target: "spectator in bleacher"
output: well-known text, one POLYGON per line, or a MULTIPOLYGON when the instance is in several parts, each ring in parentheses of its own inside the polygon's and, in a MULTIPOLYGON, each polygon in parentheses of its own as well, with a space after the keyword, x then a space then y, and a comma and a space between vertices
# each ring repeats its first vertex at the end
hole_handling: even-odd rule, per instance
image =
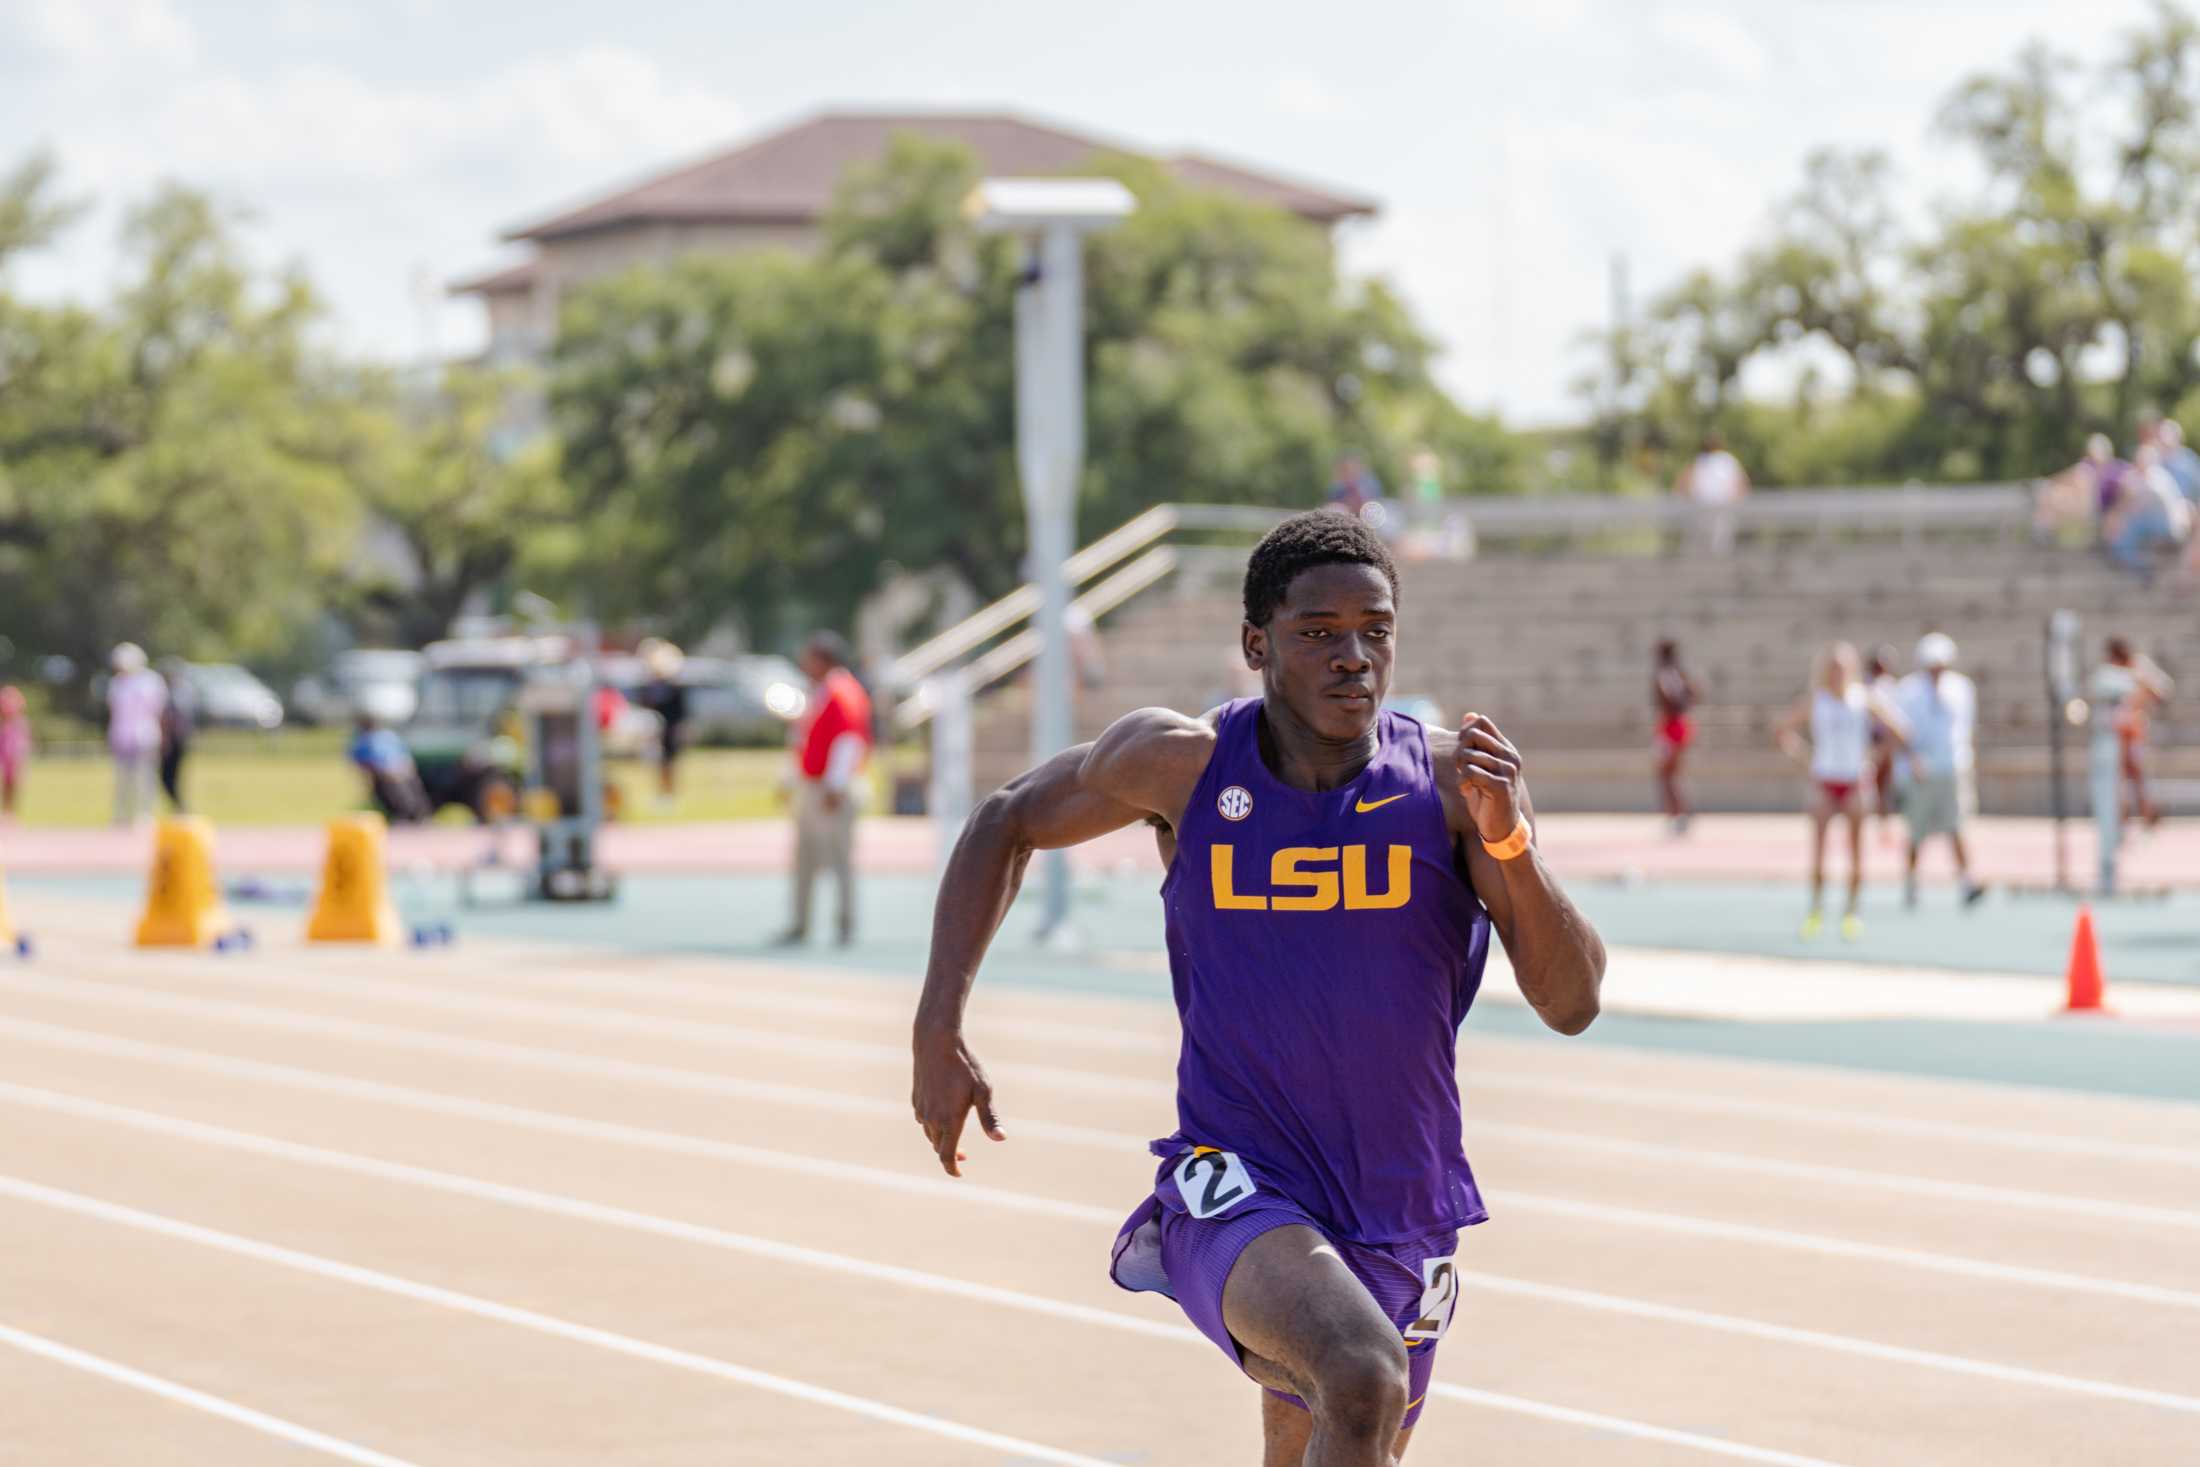
POLYGON ((1699 533, 1713 554, 1724 555, 1731 550, 1735 533, 1736 508, 1752 489, 1750 478, 1736 457, 1727 449, 1722 436, 1714 430, 1703 437, 1700 452, 1683 471, 1675 485, 1676 492, 1686 494, 1695 505, 1699 533))
POLYGON ((2089 769, 2089 787, 2097 833, 2100 891, 2106 895, 2116 889, 2115 865, 2125 820, 2134 813, 2151 828, 2161 816, 2146 792, 2144 758, 2152 712, 2170 698, 2174 685, 2164 671, 2143 654, 2136 654, 2126 638, 2111 636, 2106 645, 2104 663, 2095 671, 2089 690, 2091 731, 2089 769))
POLYGON ((1906 728, 1908 741, 1898 772, 1909 837, 1906 858, 1905 902, 1914 908, 1917 898, 1917 870, 1924 841, 1939 834, 1949 839, 1966 907, 1978 903, 1985 891, 1972 877, 1962 828, 1975 809, 1975 763, 1976 689, 1970 678, 1953 669, 1959 652, 1952 639, 1936 631, 1919 640, 1915 652, 1916 669, 1899 684, 1895 706, 1906 728))
MULTIPOLYGON (((1890 729, 1875 723, 1872 732, 1872 805, 1880 819, 1880 844, 1890 847, 1894 842, 1894 818, 1898 814, 1894 798, 1893 778, 1898 742, 1890 729)), ((1895 705, 1898 686, 1895 670, 1897 655, 1893 647, 1883 644, 1874 649, 1867 663, 1865 676, 1868 689, 1875 697, 1890 707, 1895 705)))
POLYGON ((2138 451, 2119 500, 2103 530, 2109 554, 2120 565, 2150 582, 2168 550, 2173 555, 2190 535, 2195 510, 2164 465, 2159 445, 2151 442, 2138 451))
POLYGON ((1681 665, 1675 640, 1663 639, 1656 644, 1652 688, 1656 732, 1655 761, 1662 809, 1675 836, 1685 834, 1692 814, 1680 782, 1681 765, 1694 732, 1689 712, 1701 695, 1700 685, 1681 665))
POLYGON ((1378 502, 1382 496, 1382 484, 1362 459, 1352 455, 1343 455, 1336 462, 1326 496, 1328 507, 1361 518, 1369 505, 1378 502))
POLYGON ((2123 484, 2133 466, 2117 456, 2109 436, 2097 432, 2088 438, 2084 456, 2074 465, 2040 482, 2036 492, 2033 525, 2034 540, 2042 543, 2051 542, 2064 527, 2082 525, 2097 534, 2121 496, 2123 484))
POLYGON ((2163 466, 2189 503, 2200 504, 2200 455, 2185 443, 2181 427, 2175 420, 2164 419, 2159 425, 2157 442, 2163 466))
POLYGON ((1859 900, 1861 887, 1864 786, 1869 771, 1873 736, 1883 733, 1898 743, 1904 739, 1904 722, 1892 703, 1879 697, 1861 678, 1857 652, 1849 643, 1836 642, 1821 652, 1813 667, 1812 691, 1797 701, 1775 727, 1775 744, 1809 771, 1811 850, 1810 905, 1801 929, 1802 939, 1814 940, 1822 930, 1826 832, 1837 814, 1845 820, 1849 860, 1847 901, 1840 929, 1843 940, 1854 941, 1860 936, 1859 900))
POLYGON ((1384 498, 1384 485, 1362 459, 1348 455, 1338 460, 1328 492, 1327 504, 1330 509, 1353 516, 1387 541, 1398 541, 1406 528, 1406 520, 1399 506, 1384 498))

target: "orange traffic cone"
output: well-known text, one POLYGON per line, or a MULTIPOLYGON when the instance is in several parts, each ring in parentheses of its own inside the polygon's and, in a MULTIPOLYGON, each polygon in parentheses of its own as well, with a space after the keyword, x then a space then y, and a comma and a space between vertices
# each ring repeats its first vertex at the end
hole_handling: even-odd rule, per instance
POLYGON ((2078 912, 2067 970, 2067 993, 2066 1012, 2101 1012, 2104 1008, 2104 980, 2100 965, 2097 943, 2089 906, 2081 903, 2078 912))

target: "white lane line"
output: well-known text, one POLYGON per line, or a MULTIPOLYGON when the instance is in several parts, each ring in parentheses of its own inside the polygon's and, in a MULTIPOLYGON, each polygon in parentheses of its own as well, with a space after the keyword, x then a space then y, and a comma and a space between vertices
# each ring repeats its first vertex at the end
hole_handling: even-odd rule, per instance
POLYGON ((412 1467, 416 1464, 336 1438, 315 1430, 15 1327, 0 1323, 0 1344, 139 1390, 189 1408, 236 1423, 287 1442, 368 1467, 412 1467))
POLYGON ((2152 1226, 2200 1229, 2200 1212, 2100 1198, 2083 1197, 1685 1147, 1513 1123, 1470 1120, 1469 1135, 1500 1136, 1515 1140, 1601 1153, 1605 1155, 1848 1188, 1867 1188, 1916 1196, 1992 1204, 2037 1213, 2050 1212, 2152 1226))
POLYGON ((2177 1308, 2200 1309, 2200 1293, 2148 1284, 1984 1260, 1765 1227, 1579 1200, 1509 1192, 1504 1194, 1505 1204, 1598 1224, 1668 1232, 1692 1237, 1747 1243, 2040 1288, 2100 1295, 2177 1308))
MULTIPOLYGON (((1464 1088, 1770 1120, 1829 1129, 1903 1136, 2102 1159, 2200 1169, 2200 1145, 2176 1146, 2003 1128, 1734 1096, 1708 1095, 1659 1087, 1556 1079, 1467 1063, 1461 1071, 1464 1088)), ((646 995, 720 1003, 736 1009, 832 1019, 907 1022, 915 997, 883 994, 875 998, 756 989, 741 982, 594 973, 588 970, 531 968, 515 980, 490 979, 493 987, 518 994, 543 988, 624 1000, 646 995)), ((981 1035, 1174 1059, 1179 1047, 1177 1036, 1100 1025, 1002 1015, 979 1015, 972 1024, 981 1035)), ((208 976, 236 980, 238 969, 211 967, 200 969, 208 976)), ((1488 1046, 1499 1041, 1469 1032, 1462 1047, 1488 1046)), ((241 982, 284 983, 255 972, 241 982)), ((2037 1087, 1996 1087, 2036 1094, 2037 1087)), ((2052 1092, 2059 1100, 2074 1098, 2067 1092, 2052 1092)))
MULTIPOLYGON (((360 1099, 683 1154, 700 1155, 811 1173, 830 1170, 842 1180, 860 1177, 868 1183, 1108 1226, 1119 1223, 1121 1210, 929 1178, 910 1178, 844 1161, 831 1163, 668 1133, 600 1123, 384 1084, 116 1039, 104 1051, 353 1096, 360 1099)), ((1586 1290, 1463 1271, 1462 1283, 1482 1290, 1702 1328, 2000 1381, 2200 1413, 2200 1398, 1997 1363, 1586 1290)), ((0 1099, 224 1146, 432 1186, 536 1206, 550 1194, 463 1178, 451 1186, 449 1174, 0 1081, 0 1099)), ((1092 1312, 1023 1295, 739 1234, 652 1218, 578 1201, 583 1216, 686 1238, 790 1261, 1080 1318, 1092 1312)), ((1107 1311, 1103 1323, 1130 1318, 1140 1327, 1145 1321, 1107 1311)), ((556 1211, 573 1211, 568 1199, 552 1198, 556 1211)))
MULTIPOLYGON (((913 1016, 917 990, 912 983, 903 994, 858 995, 752 987, 746 976, 716 981, 636 974, 631 982, 615 974, 594 972, 586 969, 528 967, 512 977, 468 972, 467 981, 513 993, 549 990, 627 1000, 640 996, 706 1002, 751 1012, 908 1026, 913 1016)), ((973 1027, 984 1036, 1174 1059, 1179 1049, 1172 1008, 1164 1010, 1170 1017, 1168 1032, 1146 1032, 1103 1025, 995 1013, 972 1018, 973 1027)), ((825 981, 849 985, 848 978, 832 978, 825 981)))
MULTIPOLYGON (((34 1021, 0 1018, 0 1034, 75 1052, 151 1062, 207 1074, 265 1082, 367 1102, 654 1151, 831 1180, 863 1179, 869 1187, 912 1195, 975 1202, 1086 1223, 1121 1224, 1130 1205, 1110 1208, 1027 1195, 936 1175, 911 1174, 868 1166, 840 1156, 803 1154, 529 1108, 349 1076, 75 1030, 34 1021)), ((0 1094, 29 1088, 0 1082, 0 1094)))
MULTIPOLYGON (((491 1060, 549 1072, 618 1080, 689 1092, 755 1098, 751 1083, 714 1074, 406 1029, 400 1026, 321 1017, 221 1000, 183 1000, 110 985, 38 983, 31 992, 83 1000, 97 1006, 231 1018, 246 1024, 369 1042, 403 1050, 491 1060)), ((1600 1224, 1771 1247, 2034 1287, 2105 1296, 2177 1308, 2200 1308, 2200 1293, 2129 1281, 1938 1253, 1508 1189, 1502 1205, 1600 1224)), ((1128 1133, 1012 1118, 1006 1122, 1015 1135, 1125 1154, 1143 1151, 1147 1139, 1128 1133)), ((1005 1207, 1030 1211, 1038 1201, 972 1183, 865 1168, 878 1185, 906 1192, 929 1192, 934 1188, 969 1189, 1005 1207)), ((791 1104, 904 1118, 908 1112, 899 1102, 855 1101, 836 1092, 802 1092, 796 1087, 774 1086, 774 1098, 791 1104)), ((817 1166, 816 1159, 743 1148, 746 1163, 799 1172, 817 1166)), ((37 1038, 31 1029, 74 1030, 0 1017, 0 1030, 37 1038)), ((101 1036, 107 1044, 137 1044, 101 1036)), ((0 975, 0 989, 16 981, 0 975)))
MULTIPOLYGON (((1208 1342, 1190 1327, 831 1253, 552 1194, 295 1143, 0 1083, 0 1093, 16 1100, 190 1140, 585 1220, 782 1262, 788 1262, 1094 1326, 1197 1346, 1208 1342)), ((1833 1467, 1823 1461, 1599 1413, 1582 1412, 1503 1394, 1454 1387, 1441 1392, 1496 1409, 1596 1427, 1636 1438, 1669 1442, 1744 1460, 1812 1467, 1833 1467)), ((9 1190, 9 1179, 0 1176, 0 1193, 9 1190)))
POLYGON ((0 1102, 56 1113, 250 1155, 261 1156, 691 1243, 781 1263, 796 1264, 913 1289, 982 1301, 1063 1319, 1174 1339, 1179 1333, 1202 1339, 1196 1332, 1125 1314, 666 1217, 571 1196, 299 1142, 9 1082, 0 1082, 0 1102))
MULTIPOLYGON (((2200 1230, 2200 1211, 1809 1163, 1584 1134, 1574 1131, 1475 1119, 1469 1133, 1642 1160, 1822 1185, 2000 1206, 2135 1224, 2200 1230)), ((380 996, 444 1013, 528 1020, 692 1042, 699 1037, 740 1049, 905 1067, 910 1062, 906 1047, 850 1039, 791 1036, 721 1024, 608 1011, 595 1006, 449 992, 393 980, 360 981, 304 977, 287 986, 344 995, 380 996)), ((989 1066, 993 1075, 1070 1092, 1175 1102, 1173 1082, 1009 1061, 989 1066)), ((93 989, 142 994, 142 989, 80 980, 61 985, 40 979, 0 978, 0 984, 67 996, 93 989)), ((167 1001, 223 1012, 268 1012, 260 1007, 225 999, 160 994, 167 1001)), ((300 1011, 277 1007, 272 1012, 294 1014, 300 1011)))
MULTIPOLYGON (((561 1050, 418 1030, 371 1021, 331 1018, 220 1001, 222 1008, 209 1012, 202 1002, 123 990, 130 997, 53 988, 40 991, 112 1009, 175 1013, 226 1020, 251 1027, 310 1034, 404 1050, 475 1060, 488 1059, 516 1067, 831 1112, 895 1118, 912 1126, 908 1104, 865 1096, 641 1062, 603 1058, 561 1050)), ((1016 1135, 1102 1149, 1145 1149, 1146 1139, 1129 1140, 1126 1133, 1014 1116, 1016 1135)), ((71 1035, 86 1032, 0 1016, 0 1029, 33 1037, 48 1029, 71 1035)))
MULTIPOLYGON (((1536 1409, 1522 1409, 1520 1413, 1564 1424, 1581 1426, 1600 1431, 1616 1431, 1635 1438, 1691 1448, 1711 1454, 1778 1467, 1832 1467, 1823 1459, 1735 1443, 1724 1439, 1676 1429, 1649 1427, 1574 1408, 1531 1403, 1536 1409)), ((1433 1394, 1466 1403, 1486 1405, 1507 1399, 1478 1389, 1440 1382, 1430 1385, 1433 1394)))
POLYGON ((1100 1459, 1062 1450, 874 1400, 537 1312, 56 1188, 19 1177, 0 1175, 0 1195, 199 1245, 460 1313, 501 1322, 561 1339, 719 1379, 1022 1458, 1072 1467, 1114 1467, 1100 1459))
POLYGON ((1747 1318, 1561 1286, 1527 1282, 1493 1275, 1462 1273, 1462 1284, 1482 1291, 1577 1305, 1588 1309, 1682 1325, 2030 1387, 2049 1389, 2200 1415, 2199 1397, 1897 1345, 1747 1318))
MULTIPOLYGON (((1873 1132, 2045 1152, 2200 1168, 2200 1147, 2123 1142, 2106 1137, 2045 1133, 1732 1096, 1701 1094, 1653 1086, 1554 1079, 1468 1063, 1460 1075, 1467 1088, 1773 1120, 1843 1130, 1873 1132)), ((519 993, 545 988, 626 1001, 642 995, 723 1004, 734 1009, 809 1017, 907 1023, 915 991, 828 995, 751 987, 747 979, 716 980, 600 973, 585 969, 530 969, 517 979, 488 978, 493 987, 519 993)), ((1176 1033, 1147 1032, 1099 1024, 980 1014, 971 1021, 980 1034, 1173 1059, 1180 1047, 1176 1033)), ((1523 1042, 1468 1032, 1461 1037, 1464 1048, 1523 1042)), ((835 977, 833 982, 878 989, 884 980, 835 977)), ((230 976, 233 970, 208 969, 209 976, 230 976)))
POLYGON ((2200 1145, 2175 1146, 2119 1141, 2106 1136, 2073 1136, 1868 1113, 1852 1113, 1833 1106, 1696 1094, 1654 1087, 1599 1083, 1480 1071, 1469 1067, 1460 1076, 1467 1090, 1491 1089, 1570 1100, 1658 1108, 1710 1115, 1727 1115, 1844 1130, 2004 1147, 2031 1153, 2050 1153, 2200 1169, 2200 1145))

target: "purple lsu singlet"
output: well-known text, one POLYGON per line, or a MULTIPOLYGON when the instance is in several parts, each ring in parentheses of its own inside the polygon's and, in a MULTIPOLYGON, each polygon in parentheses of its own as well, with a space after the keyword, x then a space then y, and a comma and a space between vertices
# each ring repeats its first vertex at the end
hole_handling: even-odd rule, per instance
POLYGON ((1173 1158, 1194 1145, 1234 1152, 1337 1237, 1375 1245, 1484 1221, 1486 1213, 1463 1151, 1454 1041, 1476 993, 1487 955, 1490 923, 1457 858, 1423 725, 1393 711, 1379 714, 1379 750, 1364 772, 1343 787, 1319 792, 1291 788, 1268 770, 1259 752, 1260 698, 1232 701, 1220 712, 1216 745, 1176 833, 1176 854, 1162 888, 1170 963, 1183 1036, 1178 1071, 1178 1133, 1152 1143, 1156 1155, 1173 1158))

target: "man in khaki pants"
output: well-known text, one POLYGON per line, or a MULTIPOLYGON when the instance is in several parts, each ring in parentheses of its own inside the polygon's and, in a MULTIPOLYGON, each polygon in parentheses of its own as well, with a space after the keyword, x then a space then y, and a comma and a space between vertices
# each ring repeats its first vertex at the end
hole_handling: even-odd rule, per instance
POLYGON ((830 871, 838 887, 836 939, 843 946, 853 940, 855 923, 853 838, 861 791, 859 776, 871 748, 871 710, 867 694, 848 668, 848 647, 838 636, 825 631, 814 636, 802 652, 801 664, 811 683, 810 700, 794 736, 792 792, 796 837, 792 923, 778 940, 784 945, 807 941, 813 888, 821 866, 830 871))

